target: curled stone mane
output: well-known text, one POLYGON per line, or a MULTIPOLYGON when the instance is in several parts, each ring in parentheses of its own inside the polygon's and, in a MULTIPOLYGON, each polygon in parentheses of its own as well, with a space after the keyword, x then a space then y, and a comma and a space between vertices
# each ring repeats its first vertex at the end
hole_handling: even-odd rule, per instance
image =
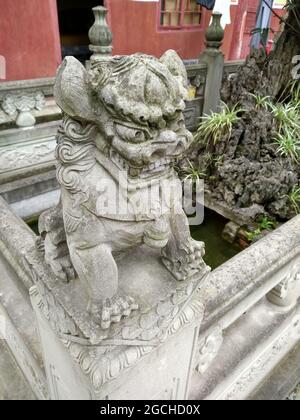
POLYGON ((95 148, 94 139, 96 131, 96 126, 91 123, 77 121, 65 115, 61 126, 58 132, 57 137, 56 160, 57 158, 57 179, 61 185, 73 194, 80 193, 87 194, 86 188, 81 181, 81 174, 90 170, 95 164, 95 148))
POLYGON ((185 106, 184 102, 185 90, 180 88, 177 77, 168 69, 164 63, 157 59, 146 55, 136 54, 128 57, 116 57, 109 61, 95 64, 90 71, 88 79, 92 92, 108 111, 123 119, 134 121, 139 124, 145 124, 145 122, 156 123, 163 119, 172 115, 177 111, 182 111, 185 106))

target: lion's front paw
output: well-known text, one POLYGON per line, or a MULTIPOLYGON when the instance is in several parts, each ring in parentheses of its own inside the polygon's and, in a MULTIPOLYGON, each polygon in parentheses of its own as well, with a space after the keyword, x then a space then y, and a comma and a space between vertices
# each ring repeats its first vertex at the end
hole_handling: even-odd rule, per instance
POLYGON ((103 302, 94 302, 89 304, 89 310, 92 316, 96 323, 100 325, 102 329, 106 329, 110 328, 111 324, 120 322, 123 317, 128 317, 134 311, 138 309, 138 305, 135 303, 134 299, 128 296, 124 297, 117 296, 111 299, 107 299, 103 302))

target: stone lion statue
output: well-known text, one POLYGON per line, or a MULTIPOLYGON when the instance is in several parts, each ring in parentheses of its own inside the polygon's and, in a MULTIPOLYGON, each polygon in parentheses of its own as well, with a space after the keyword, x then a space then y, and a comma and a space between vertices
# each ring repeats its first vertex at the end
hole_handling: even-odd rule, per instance
POLYGON ((185 67, 175 51, 168 51, 160 59, 140 54, 129 56, 117 56, 92 64, 89 70, 73 57, 67 57, 59 68, 55 86, 55 97, 64 114, 63 122, 57 137, 57 178, 61 186, 61 201, 58 207, 45 212, 40 218, 39 227, 44 246, 46 260, 56 275, 67 281, 76 275, 86 285, 89 296, 89 311, 102 328, 106 329, 139 308, 131 297, 123 296, 118 287, 118 269, 116 261, 125 253, 142 244, 161 249, 162 263, 180 282, 202 271, 205 265, 203 261, 204 245, 191 239, 187 218, 182 208, 181 200, 172 192, 167 200, 167 191, 181 191, 181 184, 173 168, 174 164, 188 148, 192 141, 192 135, 185 127, 183 112, 185 105, 187 78, 185 67), (156 190, 155 198, 148 198, 156 190))

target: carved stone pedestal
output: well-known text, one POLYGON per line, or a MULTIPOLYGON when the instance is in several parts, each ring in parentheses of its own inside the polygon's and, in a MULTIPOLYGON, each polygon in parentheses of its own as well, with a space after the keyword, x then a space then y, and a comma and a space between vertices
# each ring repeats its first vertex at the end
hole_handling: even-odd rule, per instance
POLYGON ((193 138, 184 125, 183 111, 185 106, 187 75, 184 65, 174 51, 168 51, 159 59, 141 54, 96 60, 87 71, 74 57, 67 57, 59 69, 54 89, 56 101, 64 112, 64 118, 57 136, 57 178, 61 186, 61 200, 58 206, 43 213, 39 220, 38 250, 43 256, 49 275, 42 275, 38 263, 30 262, 35 285, 31 293, 38 321, 51 397, 70 399, 183 399, 187 397, 198 333, 204 310, 199 295, 200 284, 209 270, 203 260, 204 244, 191 238, 187 217, 182 207, 182 185, 174 169, 175 164, 189 148, 193 138))
POLYGON ((77 399, 151 399, 155 400, 164 399, 186 399, 188 395, 190 376, 195 366, 194 355, 197 349, 197 337, 204 311, 203 306, 199 299, 199 291, 205 282, 202 274, 183 282, 177 282, 161 263, 159 253, 142 246, 118 264, 121 290, 132 296, 139 305, 139 309, 129 317, 105 330, 101 329, 86 312, 86 292, 77 279, 68 284, 58 281, 38 280, 37 285, 32 288, 31 296, 38 323, 44 356, 44 360, 51 398, 55 400, 62 399, 72 400, 77 399))

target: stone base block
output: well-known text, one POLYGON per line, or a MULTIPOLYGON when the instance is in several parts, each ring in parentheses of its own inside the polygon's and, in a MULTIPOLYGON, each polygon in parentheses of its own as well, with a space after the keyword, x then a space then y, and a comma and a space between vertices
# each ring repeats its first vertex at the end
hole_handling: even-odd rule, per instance
POLYGON ((204 281, 205 268, 202 274, 184 282, 178 282, 162 265, 158 252, 142 247, 119 263, 120 289, 126 294, 132 295, 139 304, 139 308, 136 313, 105 330, 96 325, 86 311, 84 290, 77 280, 65 285, 58 280, 51 284, 39 283, 31 289, 32 302, 37 317, 44 356, 44 361, 51 398, 55 400, 97 399, 132 400, 144 399, 155 400, 180 400, 188 398, 190 378, 196 362, 197 344, 199 329, 204 313, 204 307, 199 298, 199 292, 204 281))

